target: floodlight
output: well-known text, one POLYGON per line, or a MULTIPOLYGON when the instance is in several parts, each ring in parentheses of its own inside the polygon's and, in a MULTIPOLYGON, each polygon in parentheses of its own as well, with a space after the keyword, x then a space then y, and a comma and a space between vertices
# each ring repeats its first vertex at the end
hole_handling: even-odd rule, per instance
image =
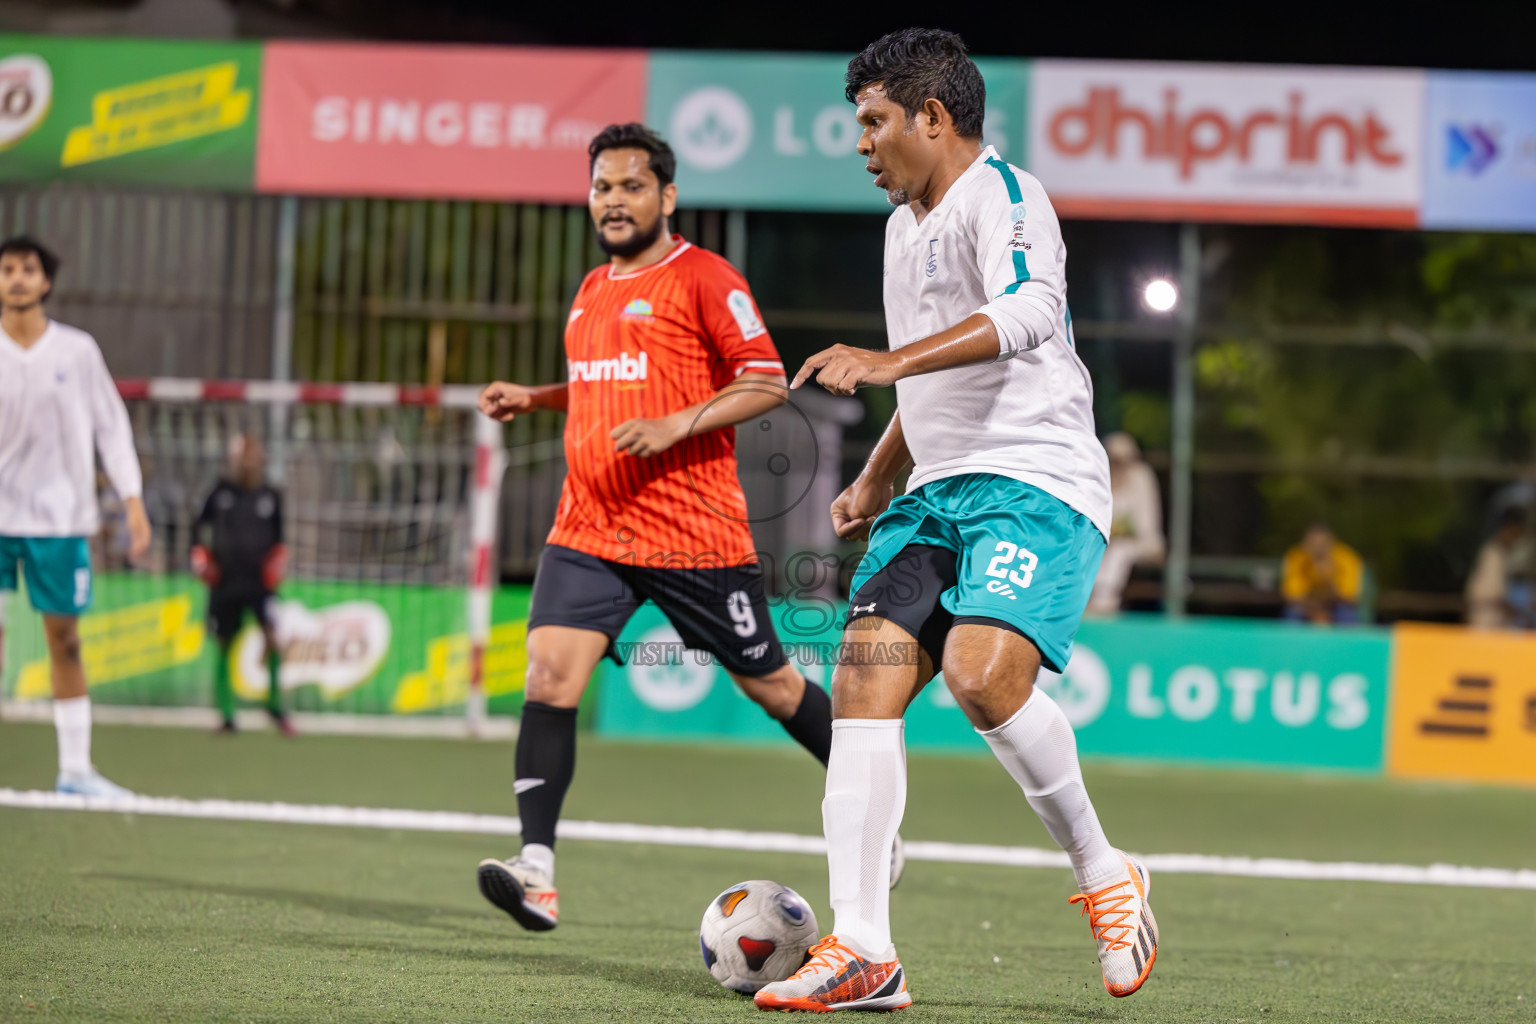
POLYGON ((1146 306, 1155 313, 1167 313, 1173 310, 1178 305, 1179 296, 1177 287, 1171 282, 1165 279, 1154 279, 1146 284, 1143 293, 1143 300, 1146 306))

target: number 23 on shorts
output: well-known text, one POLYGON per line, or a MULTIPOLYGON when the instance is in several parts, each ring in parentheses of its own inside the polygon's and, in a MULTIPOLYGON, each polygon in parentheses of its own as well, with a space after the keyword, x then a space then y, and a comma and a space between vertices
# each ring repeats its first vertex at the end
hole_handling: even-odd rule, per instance
POLYGON ((1033 581, 1034 572, 1038 565, 1038 557, 1027 549, 1005 540, 995 542, 995 547, 985 572, 989 579, 986 585, 988 591, 1016 600, 1017 594, 1014 588, 1027 589, 1033 581))

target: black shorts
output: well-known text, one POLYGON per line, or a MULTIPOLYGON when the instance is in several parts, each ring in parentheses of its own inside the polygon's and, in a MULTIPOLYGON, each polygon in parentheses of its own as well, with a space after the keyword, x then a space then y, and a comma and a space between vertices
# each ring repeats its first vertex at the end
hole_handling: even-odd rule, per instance
POLYGON ((542 554, 532 592, 528 629, 553 625, 600 631, 609 637, 607 656, 623 664, 614 642, 636 610, 647 600, 654 601, 677 631, 687 648, 711 653, 730 673, 753 678, 767 675, 788 664, 768 611, 760 565, 708 568, 658 568, 630 565, 601 558, 563 546, 549 545, 542 554))
POLYGON ((208 605, 208 625, 221 645, 231 642, 237 635, 242 625, 245 611, 249 610, 259 625, 265 628, 272 625, 270 603, 274 596, 273 592, 260 585, 232 585, 223 583, 210 589, 208 605))
MULTIPOLYGON (((916 639, 920 648, 930 657, 935 674, 942 670, 944 647, 949 630, 957 624, 981 624, 1004 629, 1035 642, 1015 624, 998 618, 970 615, 956 615, 941 604, 941 595, 957 585, 957 553, 946 548, 922 544, 908 544, 889 562, 868 579, 850 599, 847 625, 861 618, 874 616, 886 619, 899 626, 916 639)), ((844 637, 856 643, 857 637, 844 637)))

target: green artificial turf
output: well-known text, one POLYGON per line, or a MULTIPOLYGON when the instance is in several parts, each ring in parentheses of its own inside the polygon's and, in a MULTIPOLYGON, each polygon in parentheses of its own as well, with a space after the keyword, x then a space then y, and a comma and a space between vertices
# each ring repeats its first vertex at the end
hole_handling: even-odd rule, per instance
MULTIPOLYGON (((773 877, 802 891, 829 927, 824 861, 804 856, 565 841, 561 847, 562 926, 550 935, 526 934, 477 895, 473 870, 480 857, 510 854, 517 844, 497 837, 0 809, 0 1021, 744 1021, 758 1018, 751 1003, 716 986, 699 961, 695 928, 707 900, 740 878, 773 877)), ((1164 936, 1157 970, 1141 994, 1117 1001, 1102 991, 1087 926, 1064 901, 1072 886, 1067 872, 914 862, 893 900, 893 926, 916 1002, 900 1021, 1536 1021, 1530 940, 1536 933, 1536 892, 1158 875, 1153 900, 1164 936)), ((1536 792, 1409 785, 1376 780, 1088 765, 1089 785, 1112 840, 1138 850, 1536 868, 1536 792)), ((211 736, 186 731, 98 727, 94 759, 111 778, 150 794, 514 813, 507 744, 327 737, 211 736)), ((602 820, 818 832, 821 769, 797 751, 620 745, 584 739, 567 816, 602 820)), ((1011 782, 990 759, 912 757, 907 838, 1048 845, 1011 782)), ((52 729, 0 723, 0 787, 47 788, 52 780, 52 729)))

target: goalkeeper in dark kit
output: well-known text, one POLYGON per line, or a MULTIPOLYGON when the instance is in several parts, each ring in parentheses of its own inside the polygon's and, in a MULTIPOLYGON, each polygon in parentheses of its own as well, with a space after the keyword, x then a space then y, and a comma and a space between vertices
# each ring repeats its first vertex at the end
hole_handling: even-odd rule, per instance
POLYGON ((266 454, 259 440, 248 433, 232 438, 229 448, 229 471, 208 496, 193 532, 192 569, 209 586, 208 621, 219 647, 215 677, 217 703, 223 719, 221 732, 235 732, 236 699, 231 680, 230 650, 249 609, 263 633, 268 680, 267 709, 279 729, 290 736, 294 730, 283 708, 280 681, 281 654, 274 628, 272 605, 286 567, 281 494, 265 481, 266 454))

